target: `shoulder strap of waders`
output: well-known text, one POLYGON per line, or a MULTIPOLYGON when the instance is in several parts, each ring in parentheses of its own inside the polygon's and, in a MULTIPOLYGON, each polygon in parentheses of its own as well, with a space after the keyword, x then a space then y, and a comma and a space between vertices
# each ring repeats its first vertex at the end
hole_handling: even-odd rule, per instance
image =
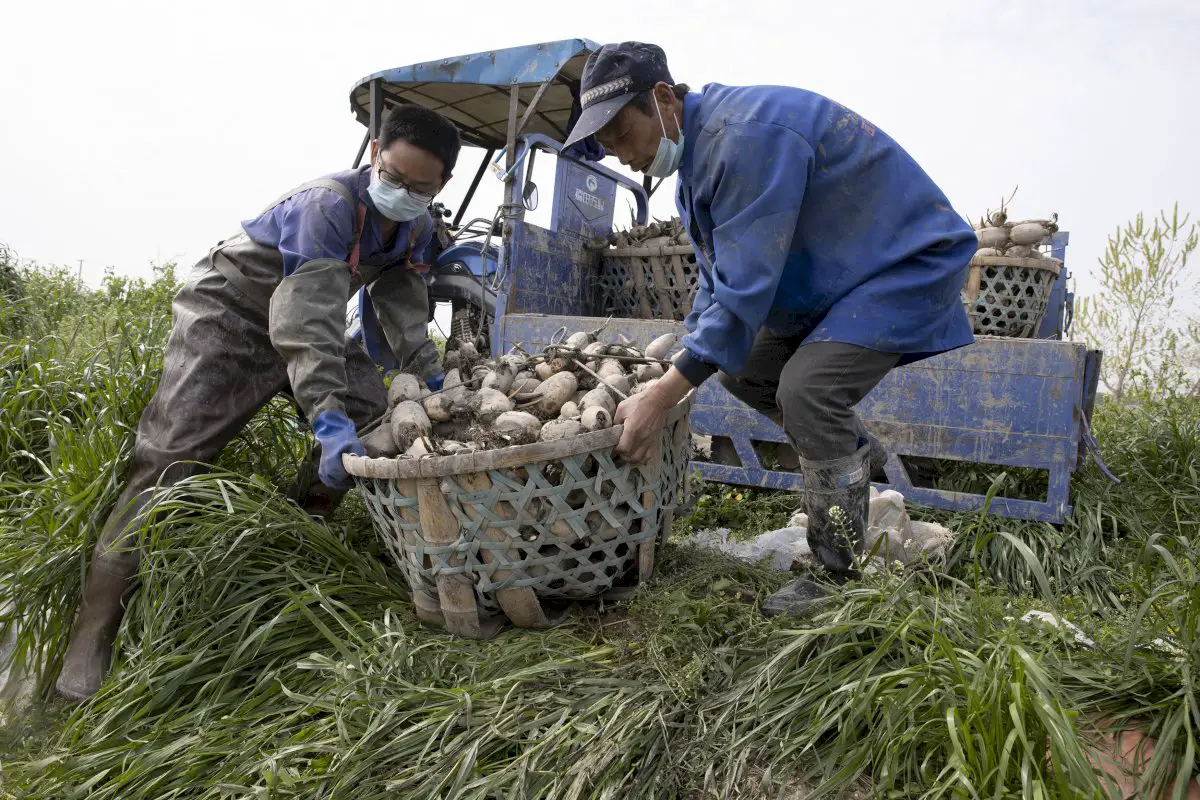
MULTIPOLYGON (((323 177, 305 183, 290 190, 262 209, 259 216, 266 213, 297 194, 315 188, 325 188, 336 192, 354 207, 356 216, 351 249, 348 259, 352 272, 357 272, 360 255, 360 241, 365 221, 366 209, 364 204, 358 203, 350 191, 341 183, 333 178, 323 177)), ((215 256, 225 243, 221 242, 210 254, 210 261, 216 270, 236 288, 264 311, 269 310, 270 294, 264 294, 259 287, 251 283, 241 271, 228 261, 219 260, 215 256)))
POLYGON ((427 273, 431 266, 427 264, 413 262, 413 252, 416 243, 425 226, 425 222, 432 219, 428 213, 418 218, 410 228, 409 235, 409 250, 406 259, 405 268, 421 273, 427 273))

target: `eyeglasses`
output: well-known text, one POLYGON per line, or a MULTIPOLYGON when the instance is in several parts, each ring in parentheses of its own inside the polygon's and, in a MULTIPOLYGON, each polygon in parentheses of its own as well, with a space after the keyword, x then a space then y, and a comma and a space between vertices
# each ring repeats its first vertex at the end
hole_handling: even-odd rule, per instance
POLYGON ((414 199, 428 203, 432 202, 436 196, 436 192, 431 192, 415 189, 403 179, 393 173, 388 172, 380 159, 378 169, 380 180, 396 189, 406 189, 414 199))

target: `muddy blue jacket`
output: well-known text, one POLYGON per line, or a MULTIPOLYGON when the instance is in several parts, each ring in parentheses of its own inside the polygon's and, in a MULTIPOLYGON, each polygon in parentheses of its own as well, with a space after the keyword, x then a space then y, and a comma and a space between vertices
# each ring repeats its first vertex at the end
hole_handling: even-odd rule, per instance
POLYGON ((347 300, 362 286, 391 348, 406 370, 430 381, 442 372, 437 350, 427 335, 429 303, 426 274, 414 265, 427 264, 435 226, 428 213, 409 223, 399 224, 392 242, 383 242, 380 216, 368 194, 371 166, 337 173, 300 186, 251 219, 242 221, 240 234, 221 244, 212 254, 214 266, 233 266, 226 278, 241 278, 247 292, 267 311, 267 325, 272 345, 286 362, 292 391, 302 411, 310 421, 328 410, 344 411, 347 388, 345 366, 347 300), (354 250, 359 209, 363 215, 356 260, 354 250))
MULTIPOLYGON (((352 244, 355 224, 355 209, 335 192, 318 189, 310 189, 299 193, 255 218, 241 222, 243 229, 258 244, 278 249, 283 257, 284 275, 291 275, 306 261, 323 258, 344 259, 352 244)), ((385 247, 382 238, 379 215, 368 193, 371 168, 368 164, 357 169, 336 173, 330 176, 342 184, 374 213, 367 214, 361 239, 360 265, 387 267, 403 265, 410 250, 409 231, 418 221, 400 224, 391 247, 385 247)), ((418 227, 421 232, 412 245, 413 259, 423 258, 426 264, 432 241, 433 227, 430 218, 420 219, 418 227)))
POLYGON ((926 173, 895 141, 857 114, 820 95, 802 89, 767 86, 733 87, 711 84, 684 98, 685 151, 678 174, 677 207, 697 250, 700 279, 677 367, 696 386, 718 369, 735 375, 743 368, 757 332, 762 328, 810 342, 835 341, 903 355, 903 364, 973 343, 972 329, 959 295, 976 245, 976 235, 926 173))

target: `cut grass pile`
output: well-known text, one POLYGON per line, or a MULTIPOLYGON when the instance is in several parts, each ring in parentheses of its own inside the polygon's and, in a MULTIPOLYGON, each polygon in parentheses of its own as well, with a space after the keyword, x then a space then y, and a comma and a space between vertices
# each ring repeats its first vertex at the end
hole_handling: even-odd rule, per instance
MULTIPOLYGON (((1188 401, 1100 412, 1095 427, 1119 486, 1090 468, 1077 481, 1075 516, 1063 528, 967 515, 931 515, 959 533, 948 568, 870 573, 847 589, 843 602, 810 620, 765 620, 756 605, 787 576, 676 546, 666 548, 655 579, 627 604, 584 610, 554 631, 508 632, 488 642, 465 642, 417 624, 403 579, 386 564, 361 504, 353 494, 329 527, 312 522, 279 495, 307 444, 288 409, 272 405, 223 455, 217 471, 170 490, 148 532, 152 548, 120 636, 115 676, 91 704, 75 709, 53 699, 51 689, 93 540, 118 491, 137 416, 156 384, 170 278, 126 289, 123 299, 81 298, 74 283, 45 273, 27 277, 25 329, 0 343, 0 600, 9 603, 4 623, 21 619, 17 656, 45 660, 42 696, 0 733, 0 791, 31 798, 614 798, 738 797, 840 796, 860 788, 887 797, 1094 797, 1103 791, 1088 745, 1107 727, 1141 727, 1158 741, 1143 777, 1149 786, 1194 785, 1200 713, 1200 456, 1200 404, 1188 401), (1068 616, 1096 643, 1089 648, 1063 630, 1020 620, 1032 608, 1068 616)), ((683 524, 764 531, 784 523, 798 498, 701 485, 705 500, 683 524)), ((1001 477, 963 471, 946 479, 986 487, 1001 477)))

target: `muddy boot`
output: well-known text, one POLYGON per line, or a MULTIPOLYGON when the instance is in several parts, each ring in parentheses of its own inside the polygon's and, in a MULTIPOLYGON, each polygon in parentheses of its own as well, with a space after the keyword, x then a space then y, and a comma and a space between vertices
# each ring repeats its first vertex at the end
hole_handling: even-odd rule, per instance
POLYGON ((886 477, 885 468, 888 456, 886 448, 874 437, 869 434, 865 434, 861 439, 865 439, 869 447, 869 462, 870 476, 871 480, 878 480, 881 482, 886 482, 886 477))
POLYGON ((322 483, 318 477, 319 449, 314 448, 313 455, 299 470, 286 492, 286 496, 293 501, 310 516, 322 521, 327 520, 341 503, 346 492, 333 489, 322 483))
POLYGON ((864 442, 857 452, 844 458, 825 462, 802 461, 808 518, 807 539, 816 560, 828 573, 828 583, 808 578, 798 580, 769 596, 762 609, 765 615, 810 613, 837 597, 837 587, 856 575, 855 556, 861 548, 866 528, 869 505, 870 477, 870 443, 864 442))
POLYGON ((74 701, 85 701, 99 691, 109 668, 113 644, 125 610, 123 600, 127 592, 134 588, 140 558, 137 552, 110 551, 94 555, 87 577, 81 602, 56 688, 60 695, 74 701))

